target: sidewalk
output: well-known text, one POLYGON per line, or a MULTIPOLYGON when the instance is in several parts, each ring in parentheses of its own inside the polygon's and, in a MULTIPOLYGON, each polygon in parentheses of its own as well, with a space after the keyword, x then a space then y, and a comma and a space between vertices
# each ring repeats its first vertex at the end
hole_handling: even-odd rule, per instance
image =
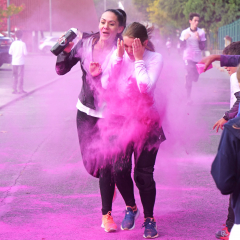
MULTIPOLYGON (((45 87, 66 76, 59 76, 55 71, 55 67, 56 57, 52 55, 29 54, 25 59, 25 63, 24 90, 28 93, 24 94, 12 94, 13 89, 12 88, 12 82, 13 84, 12 75, 12 68, 11 64, 4 64, 0 69, 0 110, 12 103, 21 99, 44 87, 45 87)), ((79 66, 75 66, 73 70, 68 75, 76 71, 80 71, 79 66)))

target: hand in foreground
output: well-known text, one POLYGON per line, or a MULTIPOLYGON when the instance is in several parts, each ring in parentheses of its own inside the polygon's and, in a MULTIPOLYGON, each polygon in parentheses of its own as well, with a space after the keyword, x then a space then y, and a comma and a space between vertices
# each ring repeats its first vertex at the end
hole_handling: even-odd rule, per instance
POLYGON ((95 77, 101 74, 102 72, 101 65, 99 63, 95 62, 90 62, 89 71, 92 76, 95 77))
POLYGON ((133 50, 133 54, 135 58, 135 61, 141 60, 143 59, 143 55, 145 50, 145 48, 142 44, 139 38, 135 38, 133 44, 132 43, 133 50))
POLYGON ((220 61, 220 55, 211 55, 209 56, 208 56, 202 59, 199 63, 204 63, 205 65, 204 69, 203 71, 205 72, 211 63, 215 61, 220 61))
POLYGON ((122 39, 121 41, 118 37, 117 46, 117 57, 118 57, 122 58, 124 54, 124 50, 125 52, 124 48, 124 44, 122 39))
POLYGON ((223 131, 223 125, 228 121, 223 118, 222 118, 216 122, 213 127, 214 130, 216 127, 216 131, 217 133, 220 127, 223 131))

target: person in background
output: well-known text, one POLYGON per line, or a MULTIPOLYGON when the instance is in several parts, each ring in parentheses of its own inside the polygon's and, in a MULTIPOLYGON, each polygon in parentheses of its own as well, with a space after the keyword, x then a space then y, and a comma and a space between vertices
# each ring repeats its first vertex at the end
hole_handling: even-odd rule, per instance
POLYGON ((27 55, 27 51, 26 44, 21 40, 23 35, 23 33, 21 30, 17 30, 15 33, 16 39, 11 45, 9 49, 9 54, 12 55, 13 78, 13 94, 17 94, 17 93, 21 94, 26 93, 23 88, 24 76, 24 66, 25 62, 24 57, 25 56, 27 55))
POLYGON ((226 35, 224 39, 224 46, 226 47, 232 43, 232 38, 230 36, 226 35))
POLYGON ((166 46, 167 50, 169 56, 171 52, 171 48, 172 44, 170 38, 168 38, 166 44, 166 46))
POLYGON ((198 25, 200 20, 200 15, 196 13, 190 13, 189 16, 189 21, 190 27, 182 31, 180 38, 181 48, 184 49, 183 58, 183 59, 185 63, 186 73, 186 78, 185 87, 187 92, 187 96, 188 104, 192 104, 191 97, 192 82, 197 82, 199 77, 199 75, 197 70, 196 65, 202 58, 202 50, 204 50, 205 46, 206 39, 204 30, 199 28, 198 29, 198 25))
POLYGON ((180 41, 178 41, 177 46, 177 50, 179 55, 181 55, 181 45, 180 41))

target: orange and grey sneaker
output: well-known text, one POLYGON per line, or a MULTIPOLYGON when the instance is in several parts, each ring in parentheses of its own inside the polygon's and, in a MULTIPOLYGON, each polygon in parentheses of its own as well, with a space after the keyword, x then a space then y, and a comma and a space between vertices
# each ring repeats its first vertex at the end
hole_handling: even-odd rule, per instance
POLYGON ((226 225, 222 225, 224 226, 223 229, 217 232, 216 233, 216 238, 224 240, 229 240, 230 232, 229 234, 228 227, 226 225))
POLYGON ((114 223, 113 218, 111 215, 111 211, 110 210, 107 214, 102 216, 102 223, 101 227, 104 228, 105 231, 108 232, 113 232, 117 230, 117 225, 114 223))

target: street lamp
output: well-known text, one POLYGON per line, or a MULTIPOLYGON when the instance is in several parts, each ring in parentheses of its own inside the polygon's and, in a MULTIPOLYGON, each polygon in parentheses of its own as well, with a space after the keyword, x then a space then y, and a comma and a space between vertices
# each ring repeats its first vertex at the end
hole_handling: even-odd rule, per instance
POLYGON ((104 11, 106 11, 106 0, 104 0, 104 11))
POLYGON ((50 36, 52 36, 52 0, 49 0, 49 22, 50 32, 50 36))
MULTIPOLYGON (((10 37, 10 33, 11 29, 10 24, 10 16, 8 16, 7 23, 7 24, 8 37, 10 37)), ((10 5, 10 0, 7 0, 7 7, 11 6, 10 5)))

